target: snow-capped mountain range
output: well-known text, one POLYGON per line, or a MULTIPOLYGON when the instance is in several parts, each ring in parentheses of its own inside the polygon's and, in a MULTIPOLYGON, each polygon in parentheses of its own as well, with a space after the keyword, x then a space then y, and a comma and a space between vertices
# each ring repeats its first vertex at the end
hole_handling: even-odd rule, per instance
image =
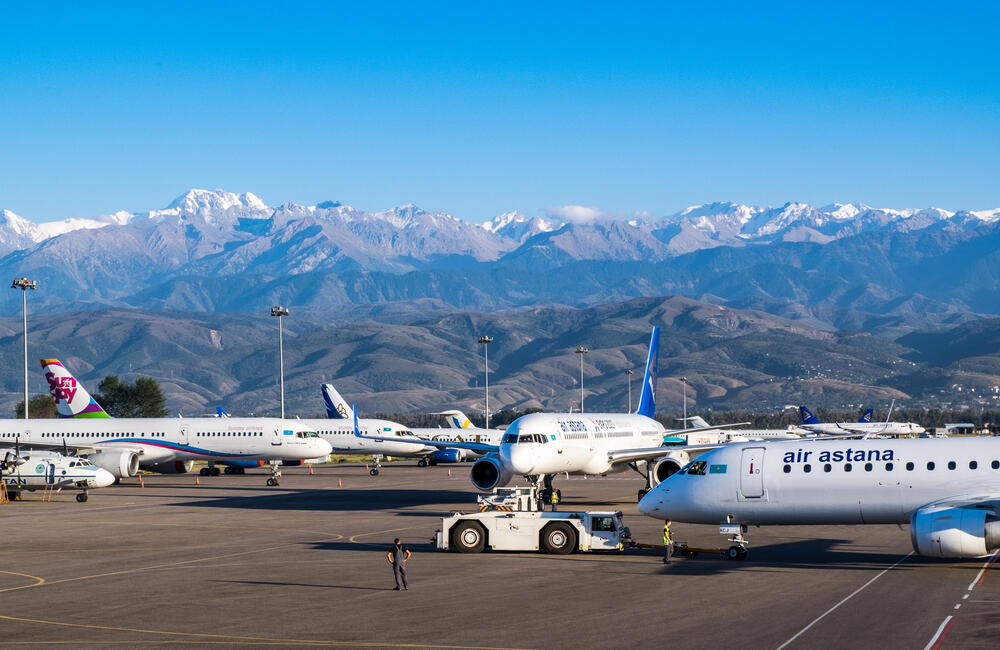
MULTIPOLYGON (((163 209, 139 213, 120 212, 89 218, 36 224, 7 210, 0 212, 0 266, 10 273, 36 277, 61 291, 46 300, 98 304, 119 303, 191 309, 236 309, 255 292, 273 297, 300 291, 299 299, 317 305, 391 302, 435 298, 456 306, 494 307, 553 301, 587 305, 610 299, 659 294, 718 295, 735 300, 742 291, 773 299, 776 289, 725 285, 721 272, 736 272, 744 282, 747 268, 762 268, 758 250, 771 251, 766 263, 788 264, 802 271, 801 252, 784 253, 788 246, 811 245, 824 249, 839 242, 851 242, 842 258, 871 242, 891 247, 911 246, 944 254, 961 243, 997 233, 1000 210, 879 209, 859 204, 836 204, 818 207, 798 202, 767 208, 729 202, 698 205, 664 217, 604 218, 565 221, 509 211, 481 224, 408 205, 370 213, 331 200, 310 206, 288 203, 273 208, 253 194, 191 189, 163 209), (590 264, 591 286, 539 276, 574 264, 590 264), (595 272, 593 264, 626 262, 658 264, 659 281, 620 265, 595 272), (738 256, 719 267, 708 251, 727 250, 738 256), (916 237, 931 243, 914 245, 916 237)), ((772 273, 760 281, 766 284, 783 275, 772 273)), ((897 285, 889 294, 909 295, 897 285)))

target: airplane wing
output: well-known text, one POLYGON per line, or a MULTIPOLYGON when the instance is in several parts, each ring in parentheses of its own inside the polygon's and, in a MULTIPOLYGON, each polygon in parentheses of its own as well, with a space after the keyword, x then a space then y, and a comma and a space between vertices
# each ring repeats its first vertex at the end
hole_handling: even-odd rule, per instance
POLYGON ((741 422, 739 423, 733 423, 695 427, 694 428, 680 429, 665 430, 664 435, 667 436, 671 436, 679 434, 686 434, 707 432, 744 426, 749 425, 751 422, 741 422))
MULTIPOLYGON (((91 445, 80 445, 72 444, 54 443, 31 441, 33 442, 19 441, 18 446, 22 449, 34 449, 49 450, 59 452, 67 451, 72 452, 76 455, 84 455, 98 452, 100 449, 91 445)), ((11 445, 2 447, 2 449, 7 449, 14 450, 15 446, 11 445)), ((143 453, 139 448, 132 450, 138 453, 143 453)), ((122 447, 116 447, 117 450, 122 447)))
POLYGON ((716 444, 694 445, 674 445, 649 448, 641 448, 625 450, 618 450, 607 453, 609 460, 613 463, 633 462, 643 460, 651 460, 664 457, 671 452, 677 451, 694 452, 701 452, 725 446, 725 442, 716 444))
POLYGON ((381 441, 396 442, 411 444, 417 446, 430 446, 440 448, 450 448, 465 449, 480 453, 499 452, 499 446, 484 443, 452 441, 441 441, 395 436, 385 436, 362 434, 359 428, 356 407, 354 410, 354 435, 359 438, 381 441))

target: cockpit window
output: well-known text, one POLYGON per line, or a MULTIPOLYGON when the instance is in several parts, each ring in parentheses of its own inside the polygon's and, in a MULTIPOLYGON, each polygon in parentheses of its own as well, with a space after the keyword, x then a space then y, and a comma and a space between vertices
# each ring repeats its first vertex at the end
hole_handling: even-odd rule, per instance
POLYGON ((686 473, 689 475, 701 476, 706 474, 707 464, 705 461, 695 461, 690 463, 686 473))
POLYGON ((502 444, 512 444, 518 441, 518 433, 505 433, 502 438, 502 444))

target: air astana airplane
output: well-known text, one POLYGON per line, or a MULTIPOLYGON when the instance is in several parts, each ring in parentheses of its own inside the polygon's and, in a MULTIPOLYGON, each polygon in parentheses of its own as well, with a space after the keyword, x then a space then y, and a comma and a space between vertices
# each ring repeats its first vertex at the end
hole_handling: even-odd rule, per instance
POLYGON ((312 429, 295 421, 272 418, 111 418, 56 359, 42 359, 42 365, 61 419, 0 420, 0 446, 74 451, 94 465, 110 472, 116 478, 135 476, 140 468, 160 473, 183 473, 189 471, 194 460, 226 460, 246 458, 264 458, 280 460, 299 460, 327 456, 331 451, 331 444, 317 437, 312 429))
MULTIPOLYGON (((421 444, 446 448, 460 448, 486 454, 471 467, 471 480, 476 488, 485 491, 506 485, 516 476, 523 476, 550 491, 553 475, 560 473, 599 475, 631 468, 645 477, 648 485, 639 492, 639 499, 652 487, 688 462, 688 452, 697 449, 690 446, 679 449, 663 447, 664 438, 678 432, 666 430, 654 417, 659 328, 653 327, 638 409, 635 414, 609 413, 533 413, 522 416, 511 423, 505 431, 499 445, 473 442, 422 440, 421 444), (638 466, 641 461, 647 466, 645 472, 638 466)), ((693 427, 682 432, 689 435, 706 429, 693 427)), ((709 430, 726 429, 728 425, 717 425, 709 430)), ((358 437, 374 438, 359 432, 358 437)), ((392 439, 382 436, 374 436, 380 440, 392 439)))
POLYGON ((731 444, 708 451, 651 490, 637 506, 642 514, 659 519, 702 524, 719 524, 722 532, 734 535, 730 556, 737 560, 747 555, 741 533, 750 525, 855 524, 910 524, 911 542, 916 553, 936 557, 971 558, 985 556, 1000 548, 1000 440, 993 438, 951 439, 925 439, 821 440, 731 444))

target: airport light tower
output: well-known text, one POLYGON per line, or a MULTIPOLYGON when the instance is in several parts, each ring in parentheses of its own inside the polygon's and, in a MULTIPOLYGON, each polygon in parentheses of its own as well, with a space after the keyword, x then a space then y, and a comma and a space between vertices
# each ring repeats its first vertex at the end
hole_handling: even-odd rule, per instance
POLYGON ((584 355, 589 352, 588 348, 581 346, 575 349, 575 353, 580 354, 580 388, 581 392, 580 409, 580 414, 584 413, 584 355))
POLYGON ((484 345, 485 365, 485 428, 489 429, 490 410, 489 406, 488 361, 488 345, 493 342, 493 338, 489 336, 480 336, 478 339, 478 343, 484 345))
POLYGON ((686 389, 686 377, 682 376, 680 379, 682 383, 683 399, 683 428, 688 428, 687 414, 687 410, 686 389))
POLYGON ((26 299, 27 290, 36 290, 37 286, 36 281, 31 281, 26 277, 21 277, 14 280, 11 286, 12 289, 22 288, 23 317, 24 331, 24 419, 29 419, 28 396, 28 364, 27 341, 26 299))
POLYGON ((283 341, 282 316, 289 316, 289 310, 281 306, 275 306, 271 308, 270 315, 278 318, 279 328, 279 371, 281 420, 285 418, 284 380, 283 375, 283 341))
POLYGON ((627 378, 628 392, 628 413, 631 413, 632 406, 631 387, 632 375, 634 374, 634 370, 628 369, 624 372, 627 378))

